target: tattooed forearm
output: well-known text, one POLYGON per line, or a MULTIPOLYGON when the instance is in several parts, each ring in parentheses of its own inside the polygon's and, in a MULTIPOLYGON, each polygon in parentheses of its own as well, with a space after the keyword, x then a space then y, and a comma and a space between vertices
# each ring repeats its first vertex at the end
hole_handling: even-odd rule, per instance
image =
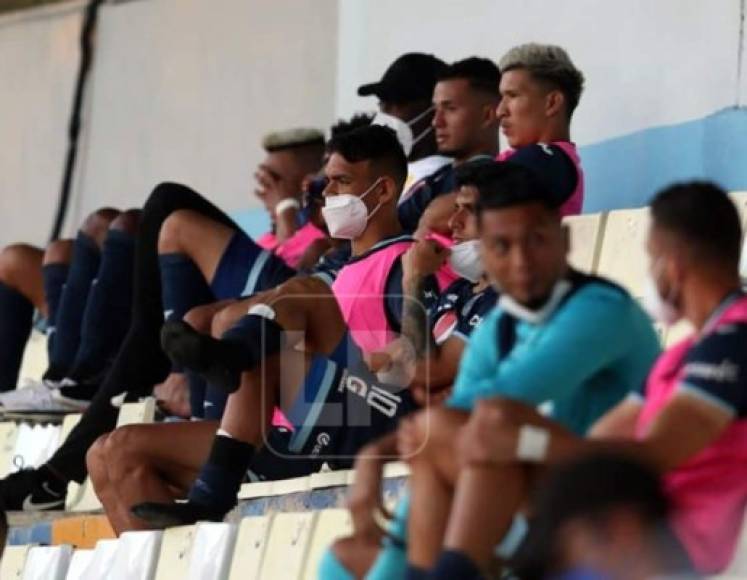
POLYGON ((428 329, 427 311, 425 305, 425 278, 417 278, 413 280, 405 280, 403 286, 405 297, 403 306, 402 335, 412 343, 417 357, 422 358, 435 347, 428 329))

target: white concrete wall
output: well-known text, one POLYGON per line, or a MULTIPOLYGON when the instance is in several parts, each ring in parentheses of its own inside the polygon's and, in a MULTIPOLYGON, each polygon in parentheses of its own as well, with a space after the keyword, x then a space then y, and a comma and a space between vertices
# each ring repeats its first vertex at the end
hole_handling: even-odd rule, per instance
POLYGON ((100 204, 140 205, 155 184, 164 180, 181 181, 210 196, 220 206, 231 211, 254 204, 251 175, 262 154, 259 141, 267 131, 301 125, 325 128, 333 121, 336 36, 336 3, 332 0, 143 0, 103 7, 99 32, 100 43, 93 79, 90 131, 86 137, 86 153, 81 160, 75 199, 68 222, 70 226, 100 204))
POLYGON ((50 232, 62 179, 67 139, 67 123, 78 63, 78 44, 81 2, 66 4, 27 12, 13 13, 0 17, 0 246, 18 240, 40 245, 45 242, 50 232))
POLYGON ((374 99, 362 100, 351 89, 379 77, 389 63, 401 53, 411 51, 430 52, 448 61, 475 55, 498 59, 510 46, 529 41, 556 43, 564 46, 587 77, 587 88, 574 122, 574 139, 582 145, 658 125, 693 119, 736 103, 740 0, 627 0, 615 2, 608 0, 411 0, 341 1, 337 91, 339 115, 375 106, 374 99))
MULTIPOLYGON (((396 56, 407 51, 429 51, 449 61, 475 54, 497 59, 511 45, 531 40, 564 44, 587 77, 587 90, 574 122, 574 138, 582 145, 652 127, 694 119, 745 100, 747 93, 747 48, 743 48, 741 80, 737 78, 740 0, 520 0, 136 0, 102 7, 97 52, 73 198, 66 229, 69 234, 86 213, 101 205, 138 206, 157 181, 180 180, 207 194, 228 211, 251 206, 251 173, 261 154, 259 139, 268 130, 300 124, 326 126, 336 117, 376 107, 374 100, 356 97, 357 85, 376 79, 396 56)), ((81 2, 0 17, 0 245, 15 240, 43 242, 49 232, 62 174, 69 111, 77 62, 81 2)))

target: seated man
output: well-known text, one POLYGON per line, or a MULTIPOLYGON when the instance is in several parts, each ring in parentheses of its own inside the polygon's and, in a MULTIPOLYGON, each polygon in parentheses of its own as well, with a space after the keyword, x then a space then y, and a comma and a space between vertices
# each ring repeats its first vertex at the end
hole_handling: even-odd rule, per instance
MULTIPOLYGON (((226 215, 202 196, 184 186, 166 182, 156 188, 144 206, 135 247, 134 285, 129 329, 114 361, 84 416, 48 463, 36 470, 25 470, 0 481, 0 494, 8 509, 21 509, 30 493, 34 505, 53 505, 52 500, 63 502, 69 480, 82 482, 86 476, 85 453, 98 436, 109 431, 116 424, 117 410, 110 401, 126 392, 131 401, 151 394, 154 386, 165 379, 170 364, 161 350, 158 339, 165 311, 173 316, 182 315, 193 306, 223 298, 273 287, 297 273, 281 259, 258 246, 226 215)), ((292 132, 272 141, 268 154, 265 165, 277 174, 270 199, 279 200, 293 190, 286 182, 295 181, 298 186, 293 195, 299 196, 302 177, 319 169, 323 152, 323 138, 320 132, 292 132)), ((281 213, 296 210, 292 201, 281 213)))
MULTIPOLYGON (((449 254, 431 241, 418 242, 404 254, 402 281, 404 302, 401 326, 403 337, 410 340, 418 354, 410 386, 414 397, 421 402, 440 396, 451 386, 466 338, 495 303, 496 296, 483 274, 475 247, 476 229, 474 213, 477 193, 471 183, 480 165, 469 162, 461 167, 456 177, 460 187, 450 224, 456 242, 449 257, 453 268, 467 277, 456 282, 441 295, 434 307, 430 308, 428 321, 423 320, 424 304, 428 304, 428 280, 449 254)), ((99 440, 88 455, 89 470, 96 490, 116 530, 120 532, 143 524, 129 514, 129 506, 158 497, 150 494, 152 478, 159 480, 164 484, 185 481, 186 485, 179 490, 180 495, 184 495, 208 455, 209 443, 219 425, 205 422, 204 426, 132 426, 120 429, 99 440), (161 440, 169 444, 162 446, 156 443, 161 440), (154 437, 156 431, 163 435, 154 437)), ((250 462, 251 475, 274 478, 305 474, 319 467, 319 461, 300 462, 300 458, 286 458, 262 451, 250 462)), ((268 437, 267 446, 289 454, 290 450, 282 449, 282 439, 290 437, 275 430, 268 437)))
POLYGON ((524 580, 538 580, 550 578, 557 580, 606 580, 612 578, 624 578, 628 580, 649 580, 653 578, 695 578, 688 564, 687 559, 666 521, 672 509, 657 473, 647 465, 622 454, 592 453, 563 464, 554 469, 542 483, 533 503, 534 509, 532 531, 522 544, 518 554, 510 562, 512 576, 524 580))
POLYGON ((542 158, 547 165, 540 177, 548 177, 554 174, 568 175, 576 182, 570 193, 557 191, 562 215, 573 215, 581 213, 584 197, 584 178, 575 144, 570 141, 570 123, 583 91, 584 75, 575 67, 565 50, 555 45, 532 44, 518 45, 510 50, 500 59, 501 81, 500 88, 501 98, 497 113, 502 131, 510 147, 499 156, 499 160, 514 158, 518 155, 542 158))
POLYGON ((433 55, 420 53, 407 53, 397 58, 386 70, 380 81, 363 85, 358 88, 358 95, 362 97, 372 95, 378 98, 379 113, 374 116, 373 123, 388 126, 396 132, 408 159, 408 175, 399 204, 405 201, 411 193, 411 186, 435 172, 452 160, 448 157, 438 154, 432 123, 434 108, 432 102, 433 91, 439 75, 445 70, 446 64, 433 55))
MULTIPOLYGON (((510 158, 522 164, 536 168, 538 176, 559 203, 562 215, 575 215, 581 212, 584 193, 584 177, 576 147, 570 140, 570 122, 583 90, 584 76, 574 65, 564 50, 558 46, 529 44, 514 47, 500 61, 499 94, 494 96, 495 116, 511 148, 497 156, 502 161, 510 158)), ((459 162, 459 139, 465 135, 459 126, 476 116, 465 99, 465 78, 471 78, 470 85, 492 91, 496 85, 486 86, 484 77, 478 84, 475 78, 465 76, 466 71, 476 66, 474 58, 453 64, 443 75, 434 92, 435 117, 434 124, 440 152, 455 157, 455 163, 459 162)), ((437 187, 440 178, 448 180, 449 168, 445 167, 421 184, 413 186, 412 199, 400 209, 400 218, 407 228, 409 214, 426 214, 420 225, 431 231, 444 232, 451 202, 448 197, 449 188, 437 187)))
MULTIPOLYGON (((458 474, 455 433, 469 419, 469 410, 477 400, 501 394, 548 408, 551 415, 578 433, 583 433, 596 418, 640 385, 658 352, 658 341, 647 316, 624 290, 608 281, 575 271, 567 265, 568 240, 561 220, 557 197, 550 195, 532 171, 511 162, 497 164, 485 171, 479 183, 478 220, 484 265, 489 277, 502 293, 497 306, 471 336, 446 409, 433 407, 402 421, 399 439, 393 433, 361 451, 356 466, 358 471, 351 501, 356 532, 352 539, 338 543, 325 561, 325 575, 361 576, 370 571, 370 578, 397 578, 405 575, 405 557, 402 547, 390 542, 379 556, 382 534, 372 514, 381 502, 379 492, 383 458, 399 455, 411 461, 411 510, 406 537, 401 528, 394 533, 408 545, 407 557, 415 569, 428 567, 425 560, 439 554, 453 489, 452 481, 458 474)), ((407 512, 406 502, 397 513, 407 512)))
MULTIPOLYGON (((741 290, 738 269, 742 233, 736 208, 722 190, 709 183, 695 182, 671 186, 657 195, 651 203, 651 222, 647 247, 650 258, 650 292, 646 300, 652 315, 666 325, 684 317, 696 328, 695 334, 670 348, 659 359, 642 387, 601 418, 586 440, 515 402, 487 400, 480 404, 464 429, 452 432, 457 441, 458 475, 449 477, 455 490, 453 509, 436 508, 448 521, 447 531, 433 545, 445 548, 441 558, 456 560, 473 576, 488 565, 494 548, 508 528, 511 519, 544 472, 541 467, 591 450, 625 453, 650 465, 663 475, 664 488, 674 508, 670 522, 698 572, 712 574, 726 567, 733 556, 747 502, 747 379, 744 342, 747 337, 747 298, 741 290)), ((438 555, 436 549, 422 567, 432 567, 438 555)))
POLYGON ((38 410, 79 410, 87 404, 80 390, 93 391, 123 338, 128 325, 131 296, 133 251, 139 213, 136 209, 122 213, 108 207, 95 212, 84 221, 75 240, 59 240, 51 243, 45 251, 24 245, 8 246, 0 254, 0 343, 4 346, 0 355, 0 385, 3 390, 15 389, 22 357, 31 328, 33 309, 37 309, 45 319, 48 344, 49 366, 41 383, 28 385, 23 389, 0 395, 0 404, 7 410, 34 408, 38 410), (58 389, 64 378, 67 389, 58 389), (78 383, 88 383, 77 388, 70 387, 78 383))

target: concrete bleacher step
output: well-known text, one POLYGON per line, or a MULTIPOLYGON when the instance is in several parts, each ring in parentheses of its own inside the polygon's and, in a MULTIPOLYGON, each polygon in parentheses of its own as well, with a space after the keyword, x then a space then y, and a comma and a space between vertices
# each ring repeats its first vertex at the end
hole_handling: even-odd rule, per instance
POLYGON ((119 536, 117 549, 108 580, 151 580, 154 576, 160 551, 163 533, 162 531, 133 531, 123 533, 119 536))
POLYGON ((154 580, 182 580, 188 576, 192 544, 196 526, 180 526, 165 530, 162 537, 154 580))
POLYGON ((242 519, 238 527, 238 532, 236 542, 236 548, 229 571, 229 580, 241 580, 258 577, 267 545, 268 534, 273 518, 271 514, 261 516, 251 516, 242 519))
POLYGON ((207 522, 202 522, 197 524, 191 552, 189 567, 189 580, 222 580, 227 577, 234 551, 237 533, 237 528, 236 524, 207 522))
POLYGON ((16 580, 22 578, 23 572, 26 564, 28 552, 35 545, 31 544, 25 544, 27 545, 7 546, 0 561, 0 580, 16 580))
POLYGON ((311 543, 312 536, 319 512, 313 511, 293 512, 275 514, 269 530, 267 544, 258 579, 263 580, 274 580, 278 578, 283 578, 289 580, 298 580, 303 577, 304 565, 311 543))
POLYGON ((352 533, 353 529, 352 521, 349 510, 343 509, 328 509, 319 513, 311 543, 304 567, 303 580, 316 580, 320 561, 325 550, 336 540, 352 533))
POLYGON ((94 558, 94 549, 79 549, 74 551, 64 580, 89 580, 88 571, 90 565, 94 558))
POLYGON ((47 341, 47 336, 34 328, 27 342, 22 361, 19 376, 23 378, 30 378, 36 380, 40 380, 47 368, 48 364, 47 341))
POLYGON ((570 229, 570 248, 569 261, 572 266, 583 271, 590 272, 596 271, 599 259, 607 216, 606 212, 565 217, 563 223, 570 229))
POLYGON ((116 536, 106 515, 88 515, 84 516, 63 517, 52 522, 52 545, 69 544, 77 548, 96 548, 101 541, 113 540, 116 536))
POLYGON ((645 241, 650 221, 649 209, 645 207, 633 209, 617 210, 609 212, 607 216, 596 273, 609 278, 617 282, 627 289, 636 298, 641 298, 648 267, 648 260, 645 249, 645 241))
POLYGON ((31 548, 27 555, 23 576, 23 580, 64 580, 73 554, 73 548, 67 544, 62 546, 36 546, 31 548))

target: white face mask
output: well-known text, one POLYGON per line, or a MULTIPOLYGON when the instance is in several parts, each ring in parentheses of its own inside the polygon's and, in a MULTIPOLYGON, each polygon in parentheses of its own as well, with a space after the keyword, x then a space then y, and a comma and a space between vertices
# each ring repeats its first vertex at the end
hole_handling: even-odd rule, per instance
POLYGON ((368 221, 381 206, 380 202, 369 215, 366 205, 362 200, 379 184, 380 179, 373 183, 360 197, 350 194, 341 194, 325 198, 325 205, 322 209, 322 214, 328 228, 330 236, 334 238, 351 240, 359 237, 364 231, 368 221))
POLYGON ((484 269, 480 252, 480 244, 479 240, 470 240, 453 245, 450 250, 449 263, 456 274, 474 283, 478 282, 484 273, 484 269))
POLYGON ((506 293, 501 294, 498 304, 499 307, 506 312, 521 320, 535 325, 543 323, 554 311, 572 287, 568 280, 562 279, 555 283, 549 298, 543 306, 536 310, 532 310, 517 301, 506 293))
POLYGON ((662 297, 659 291, 653 274, 649 272, 646 277, 644 284, 642 305, 645 311, 656 321, 668 326, 673 325, 681 318, 681 314, 671 300, 662 297))
POLYGON ((394 130, 406 156, 409 156, 414 146, 434 130, 431 125, 427 128, 416 137, 413 134, 412 126, 424 117, 433 111, 433 106, 407 122, 387 113, 377 112, 371 122, 372 125, 379 125, 388 127, 394 130))

